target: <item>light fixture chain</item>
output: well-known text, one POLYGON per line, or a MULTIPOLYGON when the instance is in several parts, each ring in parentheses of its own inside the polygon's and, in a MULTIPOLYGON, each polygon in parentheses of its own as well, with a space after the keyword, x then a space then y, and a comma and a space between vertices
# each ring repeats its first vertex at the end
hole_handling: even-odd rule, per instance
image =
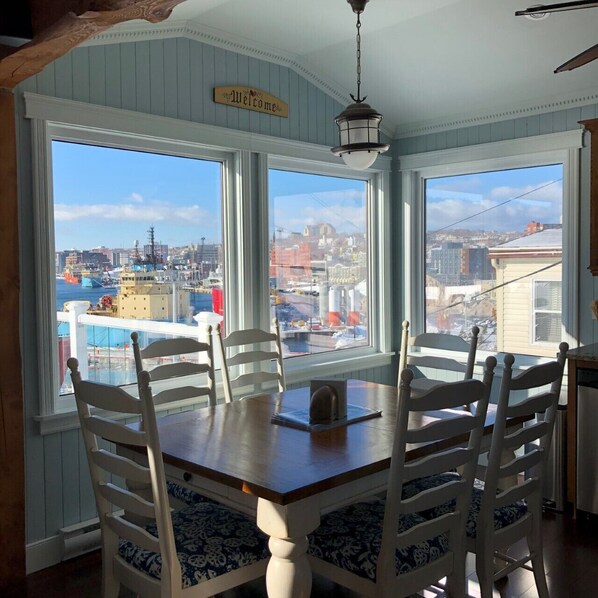
POLYGON ((357 31, 356 36, 356 43, 357 51, 356 49, 357 67, 357 97, 355 101, 359 103, 362 101, 360 92, 361 80, 361 44, 360 27, 361 29, 360 13, 357 13, 357 20, 356 27, 357 31))

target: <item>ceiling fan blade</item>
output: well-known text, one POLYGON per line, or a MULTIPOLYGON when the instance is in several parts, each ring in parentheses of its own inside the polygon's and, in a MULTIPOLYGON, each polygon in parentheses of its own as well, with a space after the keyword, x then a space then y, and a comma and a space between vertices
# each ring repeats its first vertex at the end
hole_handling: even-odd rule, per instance
POLYGON ((535 15, 547 13, 581 9, 586 8, 598 7, 598 2, 590 0, 578 0, 574 1, 545 5, 537 5, 520 11, 516 11, 514 15, 518 16, 535 15))
POLYGON ((555 69, 555 73, 572 70, 579 67, 584 65, 598 58, 598 44, 597 44, 569 60, 555 69))

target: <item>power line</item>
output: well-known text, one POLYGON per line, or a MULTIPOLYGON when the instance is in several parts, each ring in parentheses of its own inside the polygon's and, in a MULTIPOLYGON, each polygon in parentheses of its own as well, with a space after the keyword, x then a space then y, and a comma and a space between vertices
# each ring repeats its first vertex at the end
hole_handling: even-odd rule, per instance
MULTIPOLYGON (((486 290, 470 297, 470 299, 474 299, 481 297, 501 288, 505 287, 511 284, 519 281, 552 268, 563 263, 561 259, 560 261, 554 263, 506 282, 486 290)), ((434 315, 448 309, 465 303, 465 299, 440 308, 430 313, 429 315, 434 315)))
POLYGON ((440 228, 433 231, 428 231, 428 235, 430 233, 439 232, 455 226, 456 225, 466 221, 472 219, 485 213, 503 206, 511 202, 524 197, 530 194, 540 190, 563 180, 560 178, 549 182, 543 185, 517 196, 507 200, 494 206, 487 208, 477 213, 470 216, 464 218, 446 226, 440 228))

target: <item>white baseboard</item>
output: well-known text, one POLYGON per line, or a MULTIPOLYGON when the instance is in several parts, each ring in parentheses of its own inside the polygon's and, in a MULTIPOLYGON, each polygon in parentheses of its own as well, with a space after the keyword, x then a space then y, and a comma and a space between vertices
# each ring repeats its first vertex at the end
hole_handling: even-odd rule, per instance
POLYGON ((63 544, 61 536, 58 535, 26 545, 26 572, 28 575, 35 572, 55 565, 61 562, 63 551, 63 544))

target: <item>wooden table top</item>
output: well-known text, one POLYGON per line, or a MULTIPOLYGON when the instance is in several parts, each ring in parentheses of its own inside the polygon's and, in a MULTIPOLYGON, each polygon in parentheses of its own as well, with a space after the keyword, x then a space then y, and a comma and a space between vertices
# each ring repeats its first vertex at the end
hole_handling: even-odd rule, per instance
MULTIPOLYGON (((389 468, 396 420, 397 391, 395 387, 350 379, 347 390, 348 403, 382 410, 382 416, 323 431, 309 432, 271 423, 271 415, 276 412, 306 408, 309 403, 309 388, 302 388, 175 414, 157 419, 164 462, 244 492, 284 505, 389 468)), ((409 452, 412 458, 432 450, 431 446, 413 446, 409 452)), ((486 421, 487 432, 491 431, 494 419, 492 409, 486 421)), ((451 417, 437 412, 423 417, 451 417)))

